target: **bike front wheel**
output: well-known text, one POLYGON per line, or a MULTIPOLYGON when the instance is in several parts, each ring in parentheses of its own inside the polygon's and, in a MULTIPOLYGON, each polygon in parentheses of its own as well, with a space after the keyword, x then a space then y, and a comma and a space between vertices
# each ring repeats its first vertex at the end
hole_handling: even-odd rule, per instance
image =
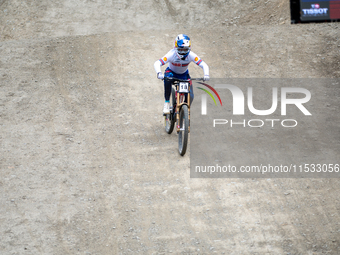
POLYGON ((175 91, 173 87, 172 90, 170 100, 170 106, 172 107, 172 111, 171 109, 170 114, 166 114, 165 119, 165 131, 169 134, 171 134, 173 132, 174 126, 176 120, 175 119, 176 115, 174 114, 175 110, 175 102, 176 104, 175 95, 175 91))
POLYGON ((181 107, 179 120, 180 129, 178 134, 178 138, 179 152, 182 157, 186 152, 188 140, 189 127, 189 123, 188 106, 186 105, 184 105, 181 107))

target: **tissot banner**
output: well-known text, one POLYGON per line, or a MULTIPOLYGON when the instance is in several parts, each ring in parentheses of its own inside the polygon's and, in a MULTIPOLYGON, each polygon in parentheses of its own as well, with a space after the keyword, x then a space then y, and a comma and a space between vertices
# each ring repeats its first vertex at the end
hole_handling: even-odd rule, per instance
POLYGON ((333 0, 327 1, 321 0, 317 1, 313 0, 301 0, 300 3, 300 17, 301 21, 318 21, 336 19, 340 19, 340 0, 333 0))
POLYGON ((329 20, 330 18, 329 13, 329 1, 317 1, 309 2, 301 1, 301 20, 303 21, 322 20, 329 20))

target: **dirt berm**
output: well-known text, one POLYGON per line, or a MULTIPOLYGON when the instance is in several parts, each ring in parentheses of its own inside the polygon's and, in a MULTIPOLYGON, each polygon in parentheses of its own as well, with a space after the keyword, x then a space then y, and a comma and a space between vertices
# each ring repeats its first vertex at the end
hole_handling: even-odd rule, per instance
MULTIPOLYGON (((190 149, 184 157, 178 156, 176 134, 166 135, 163 126, 163 83, 156 79, 153 63, 171 49, 175 36, 180 33, 188 34, 192 41, 192 49, 209 65, 211 78, 321 78, 340 78, 339 35, 339 23, 302 24, 290 25, 288 0, 221 1, 151 0, 132 1, 76 0, 36 1, 0 0, 0 254, 261 254, 340 254, 340 179, 190 179, 190 149)), ((328 99, 339 98, 338 86, 331 95, 322 87, 317 90, 325 96, 324 108, 328 99)), ((190 70, 192 77, 202 77, 202 69, 191 63, 190 70)), ((339 115, 339 104, 327 105, 334 116, 339 115)), ((328 142, 339 142, 339 135, 321 142, 326 147, 328 142)), ((240 151, 240 158, 244 157, 241 147, 234 147, 235 151, 240 151)), ((284 144, 286 139, 279 136, 278 141, 284 144)), ((328 153, 321 148, 318 153, 328 153)))

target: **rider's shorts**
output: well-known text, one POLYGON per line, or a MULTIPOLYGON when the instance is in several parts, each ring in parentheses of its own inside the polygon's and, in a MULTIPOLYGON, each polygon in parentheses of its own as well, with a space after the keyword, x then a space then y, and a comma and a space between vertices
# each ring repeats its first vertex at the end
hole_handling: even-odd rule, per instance
MULTIPOLYGON (((185 80, 186 79, 190 79, 189 70, 182 74, 179 74, 174 72, 168 67, 167 67, 164 74, 164 77, 172 77, 185 80)), ((165 99, 168 100, 169 100, 170 95, 171 91, 171 81, 164 80, 165 94, 165 99)), ((191 104, 194 98, 193 86, 191 86, 190 89, 190 94, 191 102, 190 102, 191 104)))

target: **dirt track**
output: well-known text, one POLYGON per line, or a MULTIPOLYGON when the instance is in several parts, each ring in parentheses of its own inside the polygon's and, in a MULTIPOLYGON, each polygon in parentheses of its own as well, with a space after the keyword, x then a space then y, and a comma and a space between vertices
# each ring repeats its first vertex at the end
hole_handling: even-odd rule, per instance
MULTIPOLYGON (((12 1, 0 0, 0 163, 1 170, 0 189, 0 254, 270 254, 340 254, 340 222, 339 179, 189 179, 189 156, 180 157, 176 150, 176 134, 169 136, 164 132, 162 119, 163 89, 153 70, 153 63, 172 47, 174 37, 179 33, 186 33, 191 37, 194 51, 209 64, 212 77, 340 77, 339 24, 317 24, 289 25, 289 1, 235 1, 231 2, 221 1, 198 2, 158 0, 152 1, 53 1, 12 1)), ((201 76, 202 70, 192 65, 190 71, 193 77, 201 76)), ((330 107, 339 111, 338 104, 330 107)), ((339 93, 328 97, 339 98, 339 93)))

